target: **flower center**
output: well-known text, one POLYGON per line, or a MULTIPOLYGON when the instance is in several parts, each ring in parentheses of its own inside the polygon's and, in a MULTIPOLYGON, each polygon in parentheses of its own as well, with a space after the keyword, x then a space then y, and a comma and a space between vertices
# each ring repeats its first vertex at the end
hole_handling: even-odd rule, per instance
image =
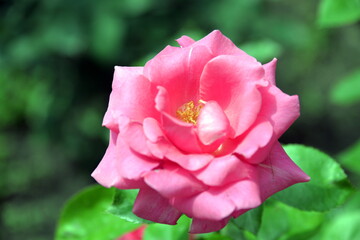
POLYGON ((176 112, 177 117, 183 121, 189 123, 196 125, 197 119, 199 115, 201 109, 205 103, 204 101, 200 100, 199 99, 198 104, 195 105, 193 101, 188 102, 184 104, 180 107, 178 109, 176 112))

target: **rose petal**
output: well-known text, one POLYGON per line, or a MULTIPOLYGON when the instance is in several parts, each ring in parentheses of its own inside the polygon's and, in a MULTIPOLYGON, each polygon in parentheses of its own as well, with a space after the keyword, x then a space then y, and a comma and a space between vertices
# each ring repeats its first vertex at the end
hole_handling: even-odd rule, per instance
POLYGON ((139 192, 134 204, 133 211, 134 214, 141 218, 160 223, 170 224, 171 225, 175 225, 177 221, 181 215, 181 213, 169 204, 167 199, 163 197, 158 193, 154 190, 149 187, 145 188, 141 188, 139 192))
POLYGON ((147 141, 147 146, 153 156, 161 159, 165 157, 167 159, 180 165, 181 167, 191 171, 195 171, 207 165, 214 157, 213 155, 205 153, 193 154, 188 154, 184 153, 175 147, 172 142, 167 139, 161 129, 158 121, 150 119, 147 119, 144 123, 144 131, 146 135, 150 135, 149 141, 147 141), (156 138, 156 142, 152 142, 150 139, 155 140, 156 138), (155 134, 152 137, 151 134, 155 134))
POLYGON ((147 145, 147 140, 144 133, 143 126, 141 123, 135 122, 130 122, 124 129, 120 134, 122 138, 131 149, 140 154, 145 156, 152 157, 151 153, 148 148, 147 145))
POLYGON ((156 108, 162 115, 162 126, 167 136, 175 146, 182 150, 186 152, 197 153, 203 152, 198 140, 196 132, 193 124, 187 123, 180 120, 174 117, 167 113, 169 108, 168 102, 170 101, 168 95, 168 93, 166 89, 162 87, 158 87, 159 90, 155 100, 156 104, 156 108))
POLYGON ((162 125, 168 139, 179 149, 187 153, 202 153, 203 151, 201 144, 198 139, 196 130, 193 124, 187 123, 177 119, 173 117, 166 113, 163 113, 163 123, 162 125))
POLYGON ((252 209, 242 209, 240 210, 234 211, 232 215, 233 218, 236 218, 250 210, 252 209))
POLYGON ((257 166, 257 170, 259 178, 259 186, 261 186, 261 196, 263 201, 273 194, 286 188, 294 184, 302 182, 306 182, 310 180, 310 177, 305 174, 288 156, 285 152, 279 142, 275 143, 269 156, 265 161, 257 166))
POLYGON ((194 43, 196 42, 191 38, 187 36, 183 35, 185 36, 183 36, 176 40, 181 47, 186 47, 190 46, 194 43))
POLYGON ((197 102, 199 99, 199 84, 200 76, 206 63, 213 57, 207 47, 201 46, 196 47, 180 48, 172 49, 172 51, 167 54, 158 55, 148 62, 147 63, 144 68, 144 75, 155 85, 164 87, 169 94, 170 98, 169 104, 170 114, 174 116, 178 108, 191 100, 197 102))
POLYGON ((209 48, 213 54, 214 56, 225 55, 234 55, 241 56, 244 60, 246 62, 256 62, 256 59, 251 56, 247 54, 236 46, 230 39, 225 36, 218 30, 214 30, 209 34, 202 39, 193 44, 195 45, 193 46, 205 46, 209 48))
POLYGON ((116 142, 119 134, 113 131, 110 131, 110 136, 109 145, 103 158, 97 167, 91 175, 98 183, 104 186, 109 188, 114 186, 118 188, 125 189, 130 189, 142 187, 145 183, 141 180, 131 180, 124 178, 119 175, 118 159, 116 153, 116 142))
POLYGON ((259 206, 262 202, 262 199, 261 199, 259 186, 257 181, 257 177, 255 172, 253 172, 253 176, 249 179, 247 179, 241 180, 233 184, 226 189, 224 193, 225 194, 231 199, 233 203, 236 207, 236 210, 245 209, 255 208, 259 206))
POLYGON ((151 170, 159 165, 159 163, 139 154, 137 154, 129 148, 129 147, 121 137, 118 137, 116 145, 116 155, 118 163, 117 165, 119 173, 122 177, 133 180, 136 180, 142 178, 143 174, 151 170))
POLYGON ((205 101, 215 100, 224 111, 228 118, 231 126, 235 131, 234 137, 238 136, 247 130, 256 119, 261 106, 261 96, 256 86, 256 82, 261 80, 264 75, 264 71, 260 63, 256 62, 246 62, 241 56, 220 56, 213 59, 206 65, 200 80, 200 98, 205 101))
POLYGON ((143 179, 134 180, 123 178, 119 176, 118 177, 117 183, 112 186, 119 189, 137 189, 142 188, 146 186, 146 184, 143 179))
POLYGON ((196 234, 213 232, 218 231, 225 227, 228 222, 230 218, 230 217, 217 221, 207 220, 195 218, 193 218, 191 226, 190 233, 196 234))
POLYGON ((198 179, 204 183, 209 186, 223 186, 231 182, 237 181, 241 179, 247 178, 250 176, 250 172, 253 171, 253 166, 242 161, 233 155, 227 155, 222 157, 218 157, 213 160, 204 168, 197 171, 193 172, 193 175, 198 179))
POLYGON ((153 118, 145 118, 143 122, 143 128, 146 138, 152 142, 156 142, 160 141, 161 138, 164 137, 163 132, 157 120, 153 118))
POLYGON ((117 183, 118 179, 118 174, 116 165, 117 161, 115 151, 116 145, 116 141, 118 137, 118 133, 114 132, 115 131, 110 131, 110 134, 109 145, 103 158, 97 167, 91 175, 98 183, 108 188, 113 186, 117 183))
POLYGON ((274 132, 277 138, 281 136, 300 115, 300 108, 298 96, 290 96, 284 93, 274 85, 271 85, 265 88, 258 88, 262 95, 263 101, 262 107, 259 114, 259 118, 268 119, 273 126, 274 132))
POLYGON ((155 108, 160 112, 170 112, 170 108, 169 104, 168 104, 170 100, 169 99, 169 95, 167 91, 164 87, 160 86, 157 87, 158 91, 158 92, 155 98, 155 108))
POLYGON ((201 192, 205 190, 206 186, 204 185, 186 171, 181 169, 177 167, 172 169, 162 169, 155 171, 149 172, 151 173, 146 174, 145 179, 146 184, 158 192, 164 197, 169 198, 179 196, 184 197, 188 197, 201 192))
POLYGON ((221 144, 221 140, 225 138, 230 131, 230 124, 228 119, 224 112, 218 104, 214 101, 208 101, 205 105, 201 110, 200 114, 197 120, 197 126, 198 136, 201 142, 206 145, 209 145, 217 141, 219 142, 215 148, 215 149, 221 144))
MULTIPOLYGON (((273 129, 272 125, 268 122, 262 122, 257 124, 246 134, 244 134, 244 138, 238 140, 240 143, 234 151, 245 158, 249 163, 256 164, 261 162, 265 160, 265 154, 260 155, 259 154, 257 158, 253 158, 253 155, 257 153, 260 149, 268 145, 273 138, 273 129)), ((266 152, 263 153, 267 154, 266 152)))
POLYGON ((182 167, 186 169, 191 171, 195 171, 200 169, 207 165, 214 157, 213 155, 204 153, 205 154, 184 154, 178 150, 173 148, 166 153, 166 158, 178 164, 182 167))
POLYGON ((276 73, 275 75, 276 71, 277 60, 275 57, 273 60, 268 63, 264 64, 263 67, 265 71, 265 80, 270 82, 272 85, 276 85, 276 78, 275 80, 276 73))
POLYGON ((152 117, 158 119, 160 114, 155 110, 154 101, 157 91, 155 87, 142 74, 141 76, 143 68, 139 67, 115 67, 114 79, 112 87, 113 89, 110 97, 108 109, 104 117, 103 125, 115 131, 118 131, 118 124, 117 117, 123 115, 134 121, 142 122, 145 117, 152 117))
POLYGON ((212 188, 197 195, 186 198, 175 197, 171 200, 171 204, 188 216, 192 218, 207 219, 205 220, 219 221, 227 217, 235 210, 235 206, 231 199, 227 195, 223 193, 224 188, 220 187, 218 188, 212 188))

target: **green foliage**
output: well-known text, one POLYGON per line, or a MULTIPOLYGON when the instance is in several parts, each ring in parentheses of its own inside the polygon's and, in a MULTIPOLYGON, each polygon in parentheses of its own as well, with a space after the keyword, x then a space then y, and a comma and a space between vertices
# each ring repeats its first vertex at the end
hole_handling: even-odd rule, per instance
POLYGON ((116 189, 112 205, 111 206, 108 210, 108 212, 115 215, 122 219, 135 223, 151 223, 153 222, 137 217, 132 211, 133 205, 135 201, 138 191, 139 190, 122 190, 116 189))
POLYGON ((144 233, 144 235, 143 239, 146 240, 157 240, 161 239, 172 240, 188 240, 189 236, 188 231, 189 231, 190 219, 184 216, 183 216, 178 220, 178 224, 174 225, 152 224, 147 227, 144 233))
POLYGON ((248 22, 254 22, 257 18, 260 13, 260 0, 244 0, 240 1, 236 0, 225 0, 223 1, 207 1, 208 7, 204 8, 204 15, 199 17, 202 18, 206 17, 203 19, 216 28, 215 26, 220 27, 223 32, 227 34, 231 39, 245 39, 247 30, 250 28, 251 24, 248 22))
POLYGON ((342 25, 356 22, 356 21, 360 20, 360 0, 322 0, 319 7, 319 11, 318 22, 320 26, 325 27, 341 26, 342 25))
POLYGON ((282 51, 282 47, 277 43, 273 41, 269 40, 264 40, 260 41, 254 41, 250 43, 246 44, 243 44, 240 48, 250 55, 254 57, 259 61, 263 63, 265 63, 271 60, 276 56, 276 57, 280 57, 282 51))
POLYGON ((348 169, 351 171, 358 172, 356 173, 360 174, 360 160, 359 162, 360 156, 360 140, 354 144, 344 151, 340 153, 340 154, 338 157, 341 163, 342 164, 348 169))
POLYGON ((294 239, 298 235, 302 234, 303 236, 306 234, 311 235, 312 232, 319 227, 324 220, 324 214, 322 213, 301 211, 301 210, 294 208, 277 201, 270 200, 266 202, 263 215, 262 224, 257 237, 258 240, 277 240, 294 239))
POLYGON ((256 235, 260 227, 261 223, 262 215, 263 211, 263 207, 261 205, 260 207, 250 210, 244 214, 239 217, 235 219, 231 220, 235 226, 236 225, 239 228, 245 230, 246 230, 256 235))
MULTIPOLYGON (((201 234, 200 237, 201 240, 231 240, 234 239, 227 236, 222 235, 224 234, 216 233, 211 233, 209 234, 201 234)), ((240 240, 239 238, 238 240, 240 240)))
POLYGON ((357 70, 352 72, 339 80, 338 83, 333 86, 330 97, 333 102, 340 105, 348 105, 353 104, 357 102, 360 102, 360 69, 357 70))
POLYGON ((344 240, 357 239, 360 237, 360 223, 359 219, 360 199, 360 191, 356 191, 346 203, 345 205, 326 214, 324 223, 322 225, 311 239, 311 240, 315 240, 340 239, 344 240))
POLYGON ((123 220, 106 212, 106 209, 110 204, 114 194, 114 189, 109 189, 99 186, 93 186, 85 189, 77 194, 68 201, 63 210, 57 227, 55 239, 60 240, 112 240, 122 235, 127 232, 129 232, 140 226, 140 225, 123 220))
POLYGON ((274 195, 274 198, 280 200, 285 203, 303 210, 314 211, 326 211, 342 204, 353 190, 344 172, 338 163, 329 156, 314 148, 295 144, 284 146, 285 150, 292 160, 305 172, 311 177, 310 182, 297 184, 274 195))
POLYGON ((117 12, 114 12, 101 8, 109 5, 100 5, 98 9, 96 7, 95 16, 96 21, 93 21, 93 30, 92 34, 91 49, 96 58, 105 61, 116 59, 117 55, 115 52, 120 52, 122 44, 124 39, 125 29, 126 26, 121 17, 117 12))
POLYGON ((320 239, 324 240, 331 239, 337 239, 348 240, 359 239, 360 237, 360 210, 358 209, 355 210, 351 212, 344 213, 331 220, 330 221, 324 229, 321 235, 320 239))

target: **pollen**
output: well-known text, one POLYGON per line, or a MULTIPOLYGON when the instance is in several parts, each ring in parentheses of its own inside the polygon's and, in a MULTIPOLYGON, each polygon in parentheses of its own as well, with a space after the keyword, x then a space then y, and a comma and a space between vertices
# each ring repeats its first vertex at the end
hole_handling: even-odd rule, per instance
POLYGON ((205 103, 204 101, 200 100, 199 99, 198 104, 194 105, 196 104, 192 101, 186 103, 181 106, 176 112, 177 117, 183 121, 189 123, 196 125, 197 119, 199 115, 201 109, 205 103))

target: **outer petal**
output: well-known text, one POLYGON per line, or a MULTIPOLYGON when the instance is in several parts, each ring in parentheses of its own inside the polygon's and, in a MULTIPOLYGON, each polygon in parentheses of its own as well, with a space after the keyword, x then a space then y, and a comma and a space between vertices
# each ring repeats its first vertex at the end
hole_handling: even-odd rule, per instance
POLYGON ((114 132, 115 131, 110 131, 110 134, 109 145, 103 158, 100 163, 91 175, 97 182, 106 187, 110 187, 114 186, 117 182, 118 178, 119 173, 118 175, 116 164, 117 161, 115 151, 116 145, 116 141, 118 137, 118 133, 114 132))
POLYGON ((206 65, 200 81, 200 96, 202 100, 207 101, 214 100, 221 106, 228 118, 232 127, 235 131, 235 137, 238 136, 247 130, 256 119, 260 109, 262 100, 259 91, 257 90, 256 83, 262 79, 264 75, 264 70, 260 63, 245 61, 245 59, 240 56, 219 56, 212 60, 206 65))
MULTIPOLYGON (((255 208, 259 206, 262 202, 261 199, 259 186, 257 180, 257 176, 251 176, 251 178, 247 179, 241 180, 228 187, 225 191, 224 194, 228 195, 228 196, 232 201, 236 207, 236 210, 255 208)), ((255 173, 252 175, 256 175, 255 173)))
POLYGON ((134 214, 140 217, 151 221, 173 225, 175 225, 177 221, 181 215, 181 213, 169 204, 167 199, 163 197, 154 190, 149 187, 145 188, 141 188, 139 192, 134 204, 133 210, 134 214))
POLYGON ((290 96, 284 93, 274 85, 270 85, 264 88, 260 87, 259 90, 262 94, 263 102, 262 107, 259 114, 259 118, 263 118, 269 120, 273 126, 274 132, 277 138, 281 136, 300 115, 300 108, 298 96, 290 96))
POLYGON ((235 210, 235 206, 231 199, 227 195, 223 193, 224 188, 218 187, 220 188, 212 188, 197 195, 191 197, 185 198, 178 198, 176 197, 171 200, 171 204, 188 216, 192 218, 197 218, 206 220, 219 221, 227 217, 235 210))
POLYGON ((149 172, 145 177, 145 183, 158 192, 164 197, 169 198, 178 196, 183 197, 188 197, 195 194, 199 193, 208 188, 200 182, 195 178, 188 172, 177 167, 170 169, 163 169, 155 171, 149 172))
POLYGON ((104 186, 109 188, 114 186, 118 188, 125 189, 130 189, 142 187, 144 186, 144 182, 141 180, 132 180, 124 178, 120 176, 118 164, 118 159, 116 153, 116 143, 118 136, 117 132, 110 131, 110 138, 109 145, 103 158, 97 167, 92 174, 92 177, 100 184, 104 186))
POLYGON ((275 80, 276 70, 277 60, 275 57, 273 60, 268 63, 263 65, 263 67, 265 71, 265 80, 270 82, 272 85, 276 85, 276 78, 275 80))
POLYGON ((230 39, 226 37, 218 30, 215 30, 202 39, 196 42, 194 45, 202 45, 208 47, 215 56, 224 55, 234 55, 241 56, 244 60, 245 61, 256 62, 256 59, 251 56, 247 54, 236 46, 230 39))
POLYGON ((155 110, 154 99, 156 95, 156 89, 142 74, 143 67, 115 67, 115 70, 112 88, 113 88, 110 98, 108 109, 104 117, 103 125, 115 131, 118 131, 118 123, 117 118, 122 115, 127 117, 134 121, 141 121, 146 117, 150 117, 159 118, 159 113, 155 110))
POLYGON ((251 172, 254 171, 254 167, 247 163, 242 161, 234 155, 227 155, 225 156, 216 158, 212 161, 204 168, 194 172, 193 173, 194 176, 201 181, 210 186, 223 186, 229 183, 241 180, 249 177, 251 172))
POLYGON ((214 101, 208 101, 205 105, 201 111, 197 121, 197 125, 198 135, 201 142, 205 145, 209 145, 217 141, 218 143, 215 149, 220 145, 222 140, 227 136, 230 131, 230 125, 229 121, 227 117, 219 105, 214 101))
POLYGON ((177 48, 166 54, 158 55, 147 63, 144 68, 144 75, 155 85, 164 87, 168 91, 170 98, 169 106, 171 115, 175 115, 177 109, 184 104, 192 100, 196 102, 199 100, 199 84, 200 76, 206 63, 213 57, 209 50, 204 46, 191 47, 185 48, 177 48))
POLYGON ((122 138, 131 149, 136 152, 145 156, 152 157, 151 153, 147 147, 146 138, 144 133, 143 126, 141 123, 135 122, 130 122, 123 130, 120 134, 122 138))
POLYGON ((135 180, 141 179, 144 174, 158 166, 159 162, 150 159, 144 156, 137 154, 129 148, 122 138, 118 137, 116 145, 116 155, 118 163, 117 167, 120 175, 125 178, 135 180))
POLYGON ((236 218, 250 210, 252 209, 242 209, 240 210, 234 211, 232 215, 233 218, 236 218))
POLYGON ((185 36, 183 36, 176 40, 179 44, 182 47, 186 47, 190 46, 194 43, 196 42, 191 38, 187 36, 183 35, 185 36))
POLYGON ((271 147, 272 146, 271 142, 273 138, 273 129, 272 125, 268 122, 262 122, 256 125, 246 134, 244 134, 244 137, 237 140, 240 143, 234 151, 245 158, 249 162, 253 164, 259 163, 265 160, 265 155, 266 157, 267 151, 257 157, 258 158, 253 158, 254 155, 258 153, 259 149, 263 148, 267 146, 271 147))
POLYGON ((257 166, 257 170, 259 178, 259 186, 261 186, 261 196, 263 200, 267 199, 267 198, 275 193, 284 189, 294 184, 302 182, 306 182, 310 180, 310 177, 305 174, 288 156, 283 149, 279 142, 276 142, 267 160, 257 166))
POLYGON ((228 222, 230 218, 231 217, 228 217, 218 221, 207 220, 195 218, 194 217, 191 226, 190 233, 196 234, 212 232, 218 231, 225 227, 228 222))

